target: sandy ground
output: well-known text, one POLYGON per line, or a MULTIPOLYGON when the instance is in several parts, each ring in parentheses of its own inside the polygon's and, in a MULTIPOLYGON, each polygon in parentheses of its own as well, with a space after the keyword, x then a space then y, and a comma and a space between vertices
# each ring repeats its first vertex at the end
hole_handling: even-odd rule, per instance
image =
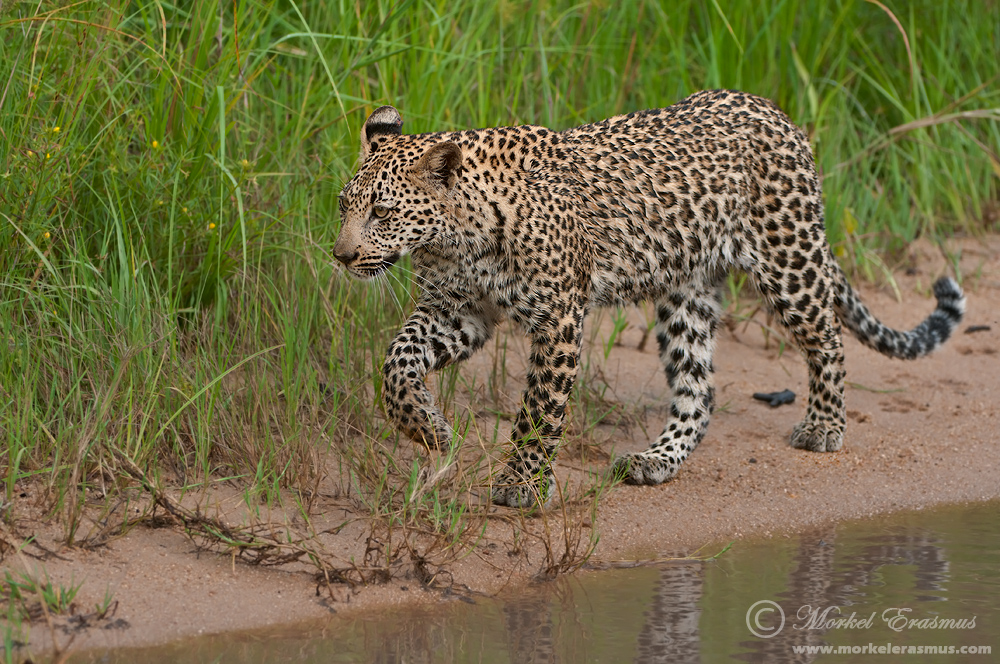
MULTIPOLYGON (((585 511, 574 512, 575 532, 586 540, 595 528, 601 537, 591 560, 597 562, 684 555, 707 543, 790 532, 837 520, 947 503, 1000 498, 1000 421, 996 408, 1000 385, 1000 237, 955 241, 947 249, 959 258, 968 300, 967 317, 955 338, 933 356, 911 363, 885 359, 846 336, 849 423, 844 450, 831 455, 789 449, 786 437, 804 411, 807 375, 798 352, 764 336, 764 314, 722 329, 716 359, 718 409, 706 438, 673 481, 658 487, 617 487, 602 498, 595 524, 585 511), (799 395, 794 405, 772 408, 751 398, 752 393, 787 389, 799 395), (965 332, 971 326, 989 326, 974 332, 965 332)), ((448 601, 449 591, 425 591, 412 575, 402 574, 384 584, 321 593, 307 568, 266 569, 249 566, 230 556, 198 550, 177 526, 135 528, 126 535, 90 552, 58 546, 58 529, 25 517, 15 524, 20 534, 34 533, 52 554, 6 556, 2 565, 44 571, 57 583, 83 583, 75 603, 84 614, 111 592, 117 605, 113 614, 76 633, 71 648, 149 645, 205 633, 258 628, 401 603, 448 601)), ((663 424, 668 393, 652 339, 644 350, 637 350, 644 326, 638 310, 605 360, 600 344, 612 325, 608 314, 596 321, 590 385, 606 385, 605 402, 620 404, 627 415, 588 432, 585 442, 600 441, 583 459, 571 444, 560 460, 559 473, 579 477, 583 468, 604 466, 612 454, 643 449, 663 424)), ((477 552, 447 566, 449 587, 472 594, 515 590, 541 568, 545 554, 536 541, 512 542, 519 523, 540 530, 543 519, 520 520, 499 514, 477 552)), ((928 287, 947 268, 943 253, 930 243, 913 246, 908 268, 895 273, 901 302, 889 286, 860 288, 866 303, 884 322, 900 329, 910 329, 934 308, 928 287)), ((74 629, 68 618, 55 618, 53 630, 41 619, 30 628, 31 649, 38 653, 55 639, 65 645, 74 629)), ((365 528, 355 523, 344 528, 327 545, 362 559, 365 528)), ((515 398, 524 360, 524 344, 511 342, 507 350, 511 398, 515 398)), ((200 500, 224 513, 239 501, 238 493, 221 491, 200 500)), ((331 520, 344 519, 345 502, 332 499, 313 508, 331 520)), ((493 360, 484 352, 464 370, 467 377, 488 370, 493 360)), ((33 500, 29 489, 18 499, 26 506, 33 500)))

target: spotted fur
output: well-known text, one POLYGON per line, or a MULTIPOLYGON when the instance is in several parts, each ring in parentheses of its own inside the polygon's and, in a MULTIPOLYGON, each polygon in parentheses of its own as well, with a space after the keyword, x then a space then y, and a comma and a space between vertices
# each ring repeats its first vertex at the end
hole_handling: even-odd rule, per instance
POLYGON ((388 350, 383 369, 385 409, 401 430, 428 445, 451 444, 452 431, 424 383, 427 373, 465 359, 485 344, 502 318, 510 318, 531 340, 530 368, 505 467, 494 479, 493 501, 523 507, 548 498, 552 464, 563 427, 566 403, 578 372, 583 320, 590 307, 655 302, 660 356, 672 393, 667 425, 646 451, 617 458, 614 469, 630 484, 656 484, 671 478, 705 434, 714 400, 712 359, 720 313, 716 287, 731 268, 745 272, 807 358, 809 377, 807 416, 792 432, 791 446, 825 453, 841 449, 845 422, 841 321, 868 346, 893 357, 912 359, 941 346, 962 319, 965 298, 955 281, 944 277, 934 285, 938 308, 911 333, 888 329, 867 311, 832 257, 825 235, 821 190, 807 137, 771 101, 735 91, 700 92, 670 107, 634 113, 558 132, 537 126, 504 127, 449 133, 402 135, 400 114, 388 105, 373 112, 362 131, 361 167, 341 193, 341 231, 333 252, 356 278, 377 277, 408 252, 423 295, 388 350))

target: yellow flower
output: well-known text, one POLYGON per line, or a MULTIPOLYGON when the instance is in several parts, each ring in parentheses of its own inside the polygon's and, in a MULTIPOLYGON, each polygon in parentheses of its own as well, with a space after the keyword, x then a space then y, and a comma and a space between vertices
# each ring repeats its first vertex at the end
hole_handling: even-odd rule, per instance
POLYGON ((43 235, 43 238, 48 239, 50 238, 50 234, 47 230, 43 235))
POLYGON ((186 215, 188 212, 188 208, 186 207, 182 207, 182 213, 186 215))
POLYGON ((157 149, 159 148, 159 144, 157 140, 153 140, 152 143, 152 147, 153 149, 157 149))
POLYGON ((56 126, 53 128, 53 132, 55 133, 59 133, 61 130, 60 126, 56 126))
POLYGON ((243 158, 240 162, 241 168, 245 169, 249 167, 249 163, 247 159, 243 158))
POLYGON ((210 223, 209 226, 210 231, 216 227, 216 224, 214 223, 210 223))
POLYGON ((49 159, 51 157, 50 153, 46 153, 46 159, 49 159))

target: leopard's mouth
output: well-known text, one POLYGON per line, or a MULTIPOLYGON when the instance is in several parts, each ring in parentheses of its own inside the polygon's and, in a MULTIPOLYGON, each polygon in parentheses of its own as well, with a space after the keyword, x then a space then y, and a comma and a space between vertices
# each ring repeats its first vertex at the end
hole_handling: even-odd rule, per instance
POLYGON ((390 268, 400 259, 401 255, 399 252, 395 252, 387 256, 383 257, 382 262, 380 269, 382 271, 388 270, 390 268))
POLYGON ((385 273, 400 259, 401 255, 399 252, 395 252, 377 261, 367 261, 363 264, 348 265, 348 272, 357 279, 364 281, 373 280, 385 273))

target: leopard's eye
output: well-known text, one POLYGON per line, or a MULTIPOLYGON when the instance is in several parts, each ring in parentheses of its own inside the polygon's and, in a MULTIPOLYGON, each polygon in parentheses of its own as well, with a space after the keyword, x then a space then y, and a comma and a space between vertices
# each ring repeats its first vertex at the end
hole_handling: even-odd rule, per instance
POLYGON ((389 216, 390 210, 389 208, 383 205, 375 205, 372 209, 372 214, 375 218, 380 219, 384 219, 389 216))

